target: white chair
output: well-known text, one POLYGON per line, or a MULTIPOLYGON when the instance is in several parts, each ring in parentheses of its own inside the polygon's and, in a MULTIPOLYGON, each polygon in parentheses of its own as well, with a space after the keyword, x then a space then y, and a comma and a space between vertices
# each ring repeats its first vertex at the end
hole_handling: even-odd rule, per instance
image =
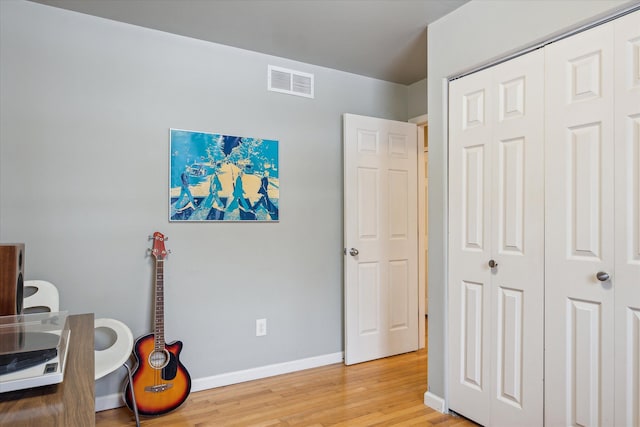
MULTIPOLYGON (((126 363, 132 352, 134 342, 132 333, 128 326, 117 320, 109 318, 99 318, 94 320, 94 331, 100 328, 105 328, 110 330, 114 333, 116 338, 110 346, 101 350, 95 350, 95 381, 116 370, 121 367, 125 367, 128 373, 130 384, 133 384, 131 370, 127 363, 126 363)), ((139 417, 133 388, 131 386, 133 406, 136 422, 136 426, 139 426, 139 417)))
POLYGON ((24 297, 23 304, 23 313, 27 314, 44 311, 55 312, 59 312, 59 293, 55 285, 47 281, 41 280, 26 280, 23 285, 24 289, 23 291, 26 296, 34 287, 36 291, 32 294, 24 297))

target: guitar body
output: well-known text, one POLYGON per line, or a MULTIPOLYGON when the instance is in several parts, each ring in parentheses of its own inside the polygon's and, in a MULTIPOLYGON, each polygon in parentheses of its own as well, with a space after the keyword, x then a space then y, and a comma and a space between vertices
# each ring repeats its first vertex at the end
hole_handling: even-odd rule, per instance
MULTIPOLYGON (((146 416, 154 416, 164 414, 177 408, 186 400, 190 392, 191 384, 190 375, 179 360, 179 355, 182 349, 182 341, 177 341, 164 345, 165 352, 155 350, 155 335, 152 333, 141 337, 136 341, 133 352, 136 359, 136 364, 132 377, 133 387, 139 414, 146 416)), ((133 410, 133 401, 131 395, 130 384, 127 380, 124 391, 125 404, 133 410)))

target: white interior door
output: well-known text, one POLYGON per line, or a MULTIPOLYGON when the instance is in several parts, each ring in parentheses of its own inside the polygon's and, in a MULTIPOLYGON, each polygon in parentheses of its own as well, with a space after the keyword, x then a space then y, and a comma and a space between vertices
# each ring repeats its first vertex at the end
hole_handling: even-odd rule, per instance
POLYGON ((640 426, 640 11, 615 21, 615 133, 616 137, 615 168, 615 270, 614 274, 616 347, 615 352, 615 394, 616 398, 615 425, 628 427, 640 426))
POLYGON ((543 193, 543 102, 539 94, 543 91, 544 59, 540 50, 452 82, 450 86, 450 161, 449 322, 450 341, 449 408, 482 424, 496 426, 540 426, 543 419, 543 234, 543 193))
POLYGON ((491 219, 492 257, 497 265, 492 272, 491 295, 491 397, 491 426, 539 426, 543 424, 544 384, 543 350, 544 346, 544 153, 544 103, 541 94, 544 90, 544 54, 539 50, 501 64, 494 70, 492 88, 497 98, 496 122, 493 127, 492 168, 492 210, 491 219))
POLYGON ((490 418, 490 377, 490 292, 491 270, 486 264, 491 258, 491 152, 492 131, 490 125, 494 120, 494 109, 490 107, 491 70, 485 70, 449 83, 450 110, 449 115, 449 276, 448 295, 449 305, 449 408, 484 425, 488 425, 490 418))
POLYGON ((545 320, 546 326, 545 347, 545 425, 614 426, 614 281, 599 273, 612 273, 614 269, 614 199, 613 29, 611 25, 603 25, 549 45, 546 49, 546 148, 545 155, 546 177, 546 269, 545 320))
POLYGON ((349 114, 344 114, 344 190, 345 298, 345 361, 347 365, 416 350, 418 346, 418 298, 417 167, 417 129, 415 124, 385 120, 349 114))

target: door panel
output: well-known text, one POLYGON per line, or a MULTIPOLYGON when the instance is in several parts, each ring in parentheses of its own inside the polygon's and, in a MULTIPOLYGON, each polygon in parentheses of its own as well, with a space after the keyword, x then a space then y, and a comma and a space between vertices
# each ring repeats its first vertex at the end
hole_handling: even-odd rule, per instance
POLYGON ((567 236, 573 257, 600 258, 601 245, 600 238, 602 234, 599 208, 601 204, 601 188, 602 182, 600 172, 602 145, 601 123, 595 123, 568 128, 567 148, 569 152, 567 158, 567 172, 571 187, 569 191, 565 193, 565 203, 570 209, 569 218, 567 226, 567 236))
POLYGON ((461 310, 462 322, 461 346, 460 357, 462 361, 461 365, 462 369, 460 377, 460 381, 472 389, 482 391, 484 386, 483 381, 483 344, 484 338, 483 329, 484 293, 482 283, 464 282, 462 292, 463 297, 461 310))
POLYGON ((389 210, 390 218, 389 222, 390 230, 390 239, 395 240, 407 241, 408 237, 409 226, 408 221, 408 217, 406 209, 409 204, 409 193, 408 195, 409 183, 408 174, 406 170, 388 170, 389 186, 389 210))
POLYGON ((360 240, 369 240, 374 241, 378 239, 379 235, 378 201, 379 185, 379 172, 377 169, 361 167, 357 169, 358 178, 357 181, 357 194, 360 196, 357 200, 358 230, 358 236, 360 240))
POLYGON ((616 159, 615 177, 616 229, 615 268, 614 286, 615 290, 616 336, 616 382, 615 386, 616 404, 616 425, 631 427, 640 425, 640 11, 615 21, 615 49, 616 71, 615 103, 616 159))
POLYGON ((418 316, 417 151, 417 127, 413 124, 344 114, 344 171, 345 239, 345 364, 351 364, 416 350, 418 346, 418 316), (351 247, 357 250, 350 254, 351 247))
POLYGON ((523 375, 522 365, 523 345, 521 332, 523 324, 523 291, 504 288, 500 288, 498 303, 498 340, 497 365, 503 367, 497 373, 497 395, 499 399, 520 409, 522 408, 523 375))
POLYGON ((489 234, 490 227, 491 167, 487 153, 491 140, 491 129, 485 124, 492 121, 491 108, 486 105, 485 91, 490 87, 491 77, 490 72, 480 72, 452 82, 449 86, 450 112, 449 175, 449 297, 448 321, 450 338, 449 343, 449 408, 481 424, 488 425, 490 411, 489 406, 490 392, 485 380, 489 377, 490 325, 489 299, 491 275, 486 263, 491 257, 489 234))
POLYGON ((493 143, 491 149, 492 179, 491 246, 496 268, 492 269, 491 308, 492 337, 491 344, 491 395, 495 397, 491 406, 492 426, 540 426, 543 422, 543 370, 544 268, 544 180, 543 176, 544 120, 544 106, 541 94, 544 89, 544 60, 542 51, 536 51, 496 67, 492 80, 493 92, 497 93, 498 107, 497 121, 493 125, 493 143))
POLYGON ((614 161, 613 102, 613 27, 604 25, 549 45, 546 49, 546 171, 545 326, 545 420, 547 425, 614 426, 613 400, 614 293, 612 280, 598 281, 597 272, 612 272, 614 267, 613 236, 614 231, 613 188, 614 161))
POLYGON ((541 97, 537 96, 543 89, 543 57, 541 52, 534 53, 450 83, 450 165, 449 320, 451 337, 461 337, 450 341, 450 408, 484 425, 542 425, 543 397, 543 184, 543 107, 541 97), (495 262, 495 269, 489 266, 490 259, 495 262))
POLYGON ((390 279, 389 307, 390 315, 390 322, 389 326, 391 331, 395 331, 409 328, 411 323, 409 317, 411 314, 410 305, 413 301, 409 299, 409 277, 408 264, 406 260, 390 261, 389 265, 390 279))
POLYGON ((473 146, 463 148, 463 190, 464 198, 462 201, 462 210, 464 217, 463 229, 464 247, 468 250, 483 251, 485 243, 485 222, 484 209, 487 204, 485 198, 484 161, 485 163, 484 146, 473 146))
POLYGON ((601 397, 598 392, 601 388, 600 379, 603 374, 600 360, 601 338, 600 333, 601 315, 600 304, 570 299, 567 302, 568 340, 568 347, 566 381, 569 385, 567 400, 575 406, 567 408, 568 425, 587 426, 599 425, 603 403, 601 397))
POLYGON ((498 246, 499 252, 509 252, 522 255, 524 238, 524 182, 524 151, 525 139, 520 137, 513 139, 499 142, 499 151, 498 162, 499 178, 498 201, 499 205, 498 246))
POLYGON ((357 284, 358 294, 358 298, 357 303, 359 308, 357 327, 359 335, 378 334, 380 322, 379 319, 380 306, 379 308, 380 280, 379 263, 360 263, 358 266, 358 280, 357 284))

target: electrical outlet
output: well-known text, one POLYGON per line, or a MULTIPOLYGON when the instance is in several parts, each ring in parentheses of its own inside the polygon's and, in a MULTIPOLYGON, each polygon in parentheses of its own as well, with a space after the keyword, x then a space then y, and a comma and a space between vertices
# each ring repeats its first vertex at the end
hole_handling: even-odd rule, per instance
POLYGON ((263 336, 267 335, 267 320, 265 319, 256 319, 256 336, 263 336))

